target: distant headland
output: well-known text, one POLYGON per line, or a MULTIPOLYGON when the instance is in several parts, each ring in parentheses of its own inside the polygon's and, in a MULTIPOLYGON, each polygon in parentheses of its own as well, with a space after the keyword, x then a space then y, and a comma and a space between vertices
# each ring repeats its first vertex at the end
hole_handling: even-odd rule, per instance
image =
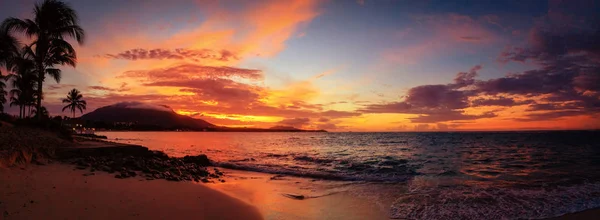
POLYGON ((74 119, 75 123, 81 126, 91 128, 98 130, 125 131, 196 131, 219 132, 328 132, 325 130, 305 130, 289 126, 276 126, 269 128, 262 128, 234 127, 218 126, 201 119, 193 118, 192 117, 178 114, 166 105, 154 105, 144 104, 137 102, 122 102, 115 104, 101 107, 78 118, 74 119))

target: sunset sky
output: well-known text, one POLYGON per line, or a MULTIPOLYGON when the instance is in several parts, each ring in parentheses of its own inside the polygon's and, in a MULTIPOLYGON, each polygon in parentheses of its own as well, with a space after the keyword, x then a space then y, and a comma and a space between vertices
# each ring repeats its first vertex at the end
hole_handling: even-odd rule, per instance
MULTIPOLYGON (((217 125, 248 127, 269 127, 280 125, 337 131, 473 130, 580 129, 600 128, 600 1, 446 1, 343 0, 318 1, 296 0, 252 1, 172 0, 71 0, 67 0, 79 14, 81 24, 86 32, 86 43, 77 47, 78 63, 76 68, 64 67, 60 85, 48 79, 45 84, 45 105, 53 116, 61 113, 62 105, 60 101, 72 87, 81 90, 88 103, 88 112, 100 107, 120 102, 138 102, 167 105, 179 113, 202 119, 217 125)), ((32 18, 33 0, 0 0, 0 20, 7 17, 32 18)), ((12 107, 7 111, 18 115, 18 108, 12 107)))

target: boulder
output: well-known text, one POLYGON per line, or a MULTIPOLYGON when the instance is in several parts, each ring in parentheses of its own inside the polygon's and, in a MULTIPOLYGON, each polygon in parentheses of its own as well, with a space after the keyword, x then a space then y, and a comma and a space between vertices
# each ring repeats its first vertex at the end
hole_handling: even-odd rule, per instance
POLYGON ((183 157, 183 162, 188 163, 192 163, 203 166, 208 166, 212 165, 210 161, 206 155, 202 154, 201 155, 193 156, 187 156, 183 157))

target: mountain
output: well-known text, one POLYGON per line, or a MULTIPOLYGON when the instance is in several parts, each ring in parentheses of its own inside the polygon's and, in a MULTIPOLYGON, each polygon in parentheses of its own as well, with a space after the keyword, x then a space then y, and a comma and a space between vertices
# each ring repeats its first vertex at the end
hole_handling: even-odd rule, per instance
MULTIPOLYGON (((105 124, 106 126, 127 125, 134 130, 173 130, 177 129, 194 130, 214 129, 216 126, 201 119, 196 119, 188 116, 180 115, 167 106, 161 105, 153 105, 137 102, 123 102, 99 108, 80 117, 83 120, 97 122, 105 124)), ((103 126, 95 126, 99 127, 103 126)))
POLYGON ((118 130, 141 130, 152 131, 175 130, 209 131, 228 132, 327 132, 324 130, 304 130, 286 126, 277 126, 270 128, 241 128, 218 126, 212 124, 201 119, 196 119, 188 116, 180 115, 173 111, 170 107, 163 105, 154 105, 138 102, 123 102, 102 107, 81 116, 79 119, 86 121, 86 127, 92 127, 101 129, 118 130))

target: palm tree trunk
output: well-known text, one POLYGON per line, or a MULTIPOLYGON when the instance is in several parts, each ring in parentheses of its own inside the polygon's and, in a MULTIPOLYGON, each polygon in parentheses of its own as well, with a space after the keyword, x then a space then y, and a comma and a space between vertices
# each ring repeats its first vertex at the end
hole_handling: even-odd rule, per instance
POLYGON ((19 114, 19 118, 22 119, 23 117, 23 105, 19 105, 20 108, 19 111, 20 109, 19 114))
POLYGON ((43 91, 42 90, 43 86, 42 84, 44 80, 45 75, 44 71, 43 64, 42 62, 38 62, 38 78, 37 93, 38 91, 37 98, 36 108, 37 110, 37 119, 40 120, 41 120, 41 116, 42 98, 43 91))

